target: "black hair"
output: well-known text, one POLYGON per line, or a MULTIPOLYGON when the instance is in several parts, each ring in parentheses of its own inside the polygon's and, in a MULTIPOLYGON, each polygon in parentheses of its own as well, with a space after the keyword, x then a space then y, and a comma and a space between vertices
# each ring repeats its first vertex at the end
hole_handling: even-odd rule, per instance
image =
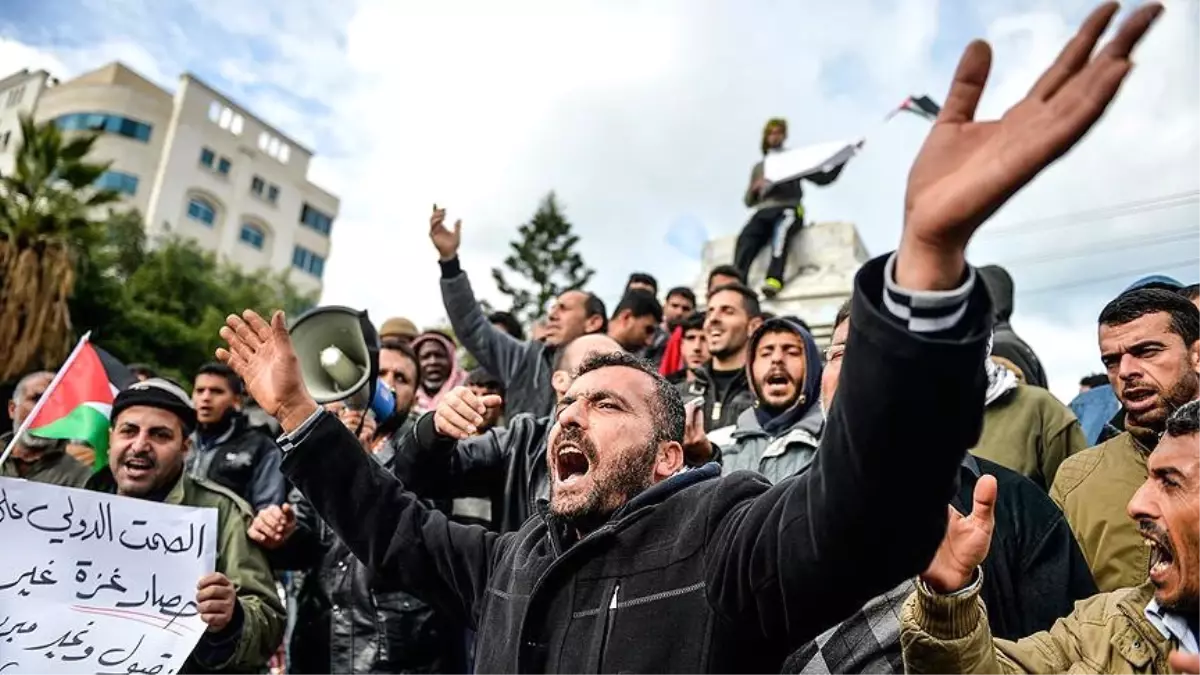
POLYGON ((626 290, 631 285, 635 283, 648 285, 653 289, 653 293, 657 294, 658 288, 658 283, 655 277, 646 273, 636 272, 630 275, 626 286, 626 290))
POLYGON ((839 308, 836 314, 833 329, 835 330, 844 322, 850 318, 851 300, 847 299, 839 308))
POLYGON ((504 394, 505 388, 501 380, 483 368, 476 368, 468 373, 465 385, 482 387, 502 395, 504 394))
POLYGON ((607 333, 608 323, 606 307, 604 303, 598 296, 593 293, 583 291, 587 297, 585 304, 585 318, 590 318, 594 316, 599 316, 602 321, 601 327, 595 333, 607 333))
POLYGON ((706 284, 710 287, 715 276, 723 276, 735 278, 739 283, 744 284, 747 282, 745 276, 737 267, 727 264, 719 265, 710 271, 706 284))
POLYGON ((1194 302, 1200 295, 1200 284, 1191 284, 1180 289, 1179 293, 1189 301, 1194 302))
POLYGON ((1103 373, 1088 374, 1080 380, 1080 386, 1091 388, 1099 387, 1109 384, 1109 380, 1107 375, 1103 373))
POLYGON ((612 319, 616 319, 623 311, 629 310, 634 318, 639 318, 649 316, 653 317, 655 323, 661 323, 663 314, 661 305, 653 294, 642 289, 633 289, 627 291, 614 311, 612 319))
POLYGON ((680 324, 685 335, 688 331, 695 330, 703 330, 706 316, 701 312, 694 312, 685 318, 680 324))
POLYGON ((677 387, 665 379, 650 362, 626 352, 591 355, 577 369, 576 378, 593 371, 610 367, 626 367, 641 371, 652 378, 655 383, 654 393, 650 403, 655 442, 673 441, 682 443, 685 429, 685 411, 681 395, 677 387))
POLYGON ((763 316, 758 296, 753 290, 741 283, 732 283, 716 287, 709 292, 707 298, 711 306, 711 300, 716 294, 727 291, 732 291, 737 293, 742 296, 743 302, 743 307, 750 319, 763 316))
POLYGON ((679 287, 675 287, 669 290, 666 296, 667 300, 675 296, 681 296, 689 302, 694 308, 696 304, 696 297, 694 292, 690 288, 681 286, 679 287))
POLYGON ((423 380, 423 376, 420 361, 416 352, 409 341, 405 341, 394 338, 383 339, 380 345, 380 351, 386 350, 398 352, 413 363, 415 368, 415 376, 414 387, 419 387, 423 380))
POLYGON ((135 377, 142 378, 154 378, 158 376, 155 370, 150 365, 143 363, 134 363, 128 365, 127 368, 135 377))
POLYGON ((241 379, 231 367, 221 362, 210 362, 200 367, 196 374, 196 379, 201 375, 213 375, 223 377, 227 382, 232 393, 240 396, 243 392, 241 379))
POLYGON ((1200 432, 1200 401, 1191 401, 1181 406, 1171 414, 1166 423, 1166 434, 1173 437, 1191 435, 1200 432))
POLYGON ((525 341, 526 338, 524 330, 520 323, 514 315, 506 311, 496 311, 486 316, 490 324, 500 324, 508 334, 520 341, 525 341))
POLYGON ((1200 339, 1200 310, 1183 296, 1176 291, 1148 288, 1139 288, 1121 294, 1105 306, 1099 317, 1099 323, 1106 326, 1123 325, 1149 314, 1158 313, 1167 313, 1170 317, 1170 330, 1181 337, 1185 345, 1190 346, 1200 339))

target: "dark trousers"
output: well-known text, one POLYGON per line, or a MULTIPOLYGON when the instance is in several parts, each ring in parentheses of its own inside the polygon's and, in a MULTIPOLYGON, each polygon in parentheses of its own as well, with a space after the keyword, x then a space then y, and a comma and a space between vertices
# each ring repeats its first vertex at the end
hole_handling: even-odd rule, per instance
POLYGON ((803 225, 802 207, 768 207, 756 211, 744 227, 738 238, 735 249, 734 264, 749 281, 749 270, 758 253, 765 247, 771 246, 771 257, 766 276, 783 282, 788 248, 792 239, 803 225))

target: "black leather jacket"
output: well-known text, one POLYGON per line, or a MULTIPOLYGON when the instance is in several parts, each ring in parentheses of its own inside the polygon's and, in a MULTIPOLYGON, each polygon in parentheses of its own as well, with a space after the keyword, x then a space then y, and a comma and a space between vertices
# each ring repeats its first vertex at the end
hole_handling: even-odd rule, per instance
MULTIPOLYGON (((387 579, 375 579, 319 517, 295 489, 288 499, 297 513, 297 530, 274 558, 276 565, 307 572, 297 597, 297 619, 290 643, 291 673, 412 673, 465 672, 465 630, 434 611, 429 605, 408 594, 390 587, 387 579)), ((392 457, 390 445, 374 456, 390 469, 392 457)))

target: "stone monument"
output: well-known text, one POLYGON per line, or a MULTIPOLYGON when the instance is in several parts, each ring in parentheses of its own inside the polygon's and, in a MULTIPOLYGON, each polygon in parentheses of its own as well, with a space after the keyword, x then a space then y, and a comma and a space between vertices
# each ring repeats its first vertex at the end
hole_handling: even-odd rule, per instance
MULTIPOLYGON (((796 315, 810 326, 817 341, 823 346, 828 344, 837 310, 852 293, 854 275, 860 266, 870 258, 854 224, 845 222, 817 222, 806 226, 794 237, 789 248, 783 289, 771 300, 763 299, 762 308, 777 315, 796 315)), ((698 300, 705 297, 709 271, 718 265, 732 263, 737 234, 708 241, 703 252, 701 275, 694 285, 698 300)), ((764 279, 769 258, 769 249, 764 249, 752 265, 748 282, 751 288, 759 290, 764 279)))

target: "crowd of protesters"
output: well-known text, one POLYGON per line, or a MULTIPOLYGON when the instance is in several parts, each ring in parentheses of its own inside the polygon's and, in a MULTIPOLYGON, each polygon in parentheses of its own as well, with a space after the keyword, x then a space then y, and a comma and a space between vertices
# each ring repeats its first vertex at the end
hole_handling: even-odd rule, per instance
MULTIPOLYGON (((1096 124, 1130 68, 1129 55, 1162 8, 1139 7, 1093 55, 1117 8, 1108 3, 1094 12, 1027 96, 996 122, 972 121, 991 60, 986 44, 974 43, 965 52, 936 125, 913 165, 898 250, 864 264, 827 344, 819 344, 803 317, 769 314, 747 277, 752 259, 772 242, 786 241, 805 223, 800 185, 771 185, 756 165, 744 202, 753 209, 732 264, 712 269, 702 300, 684 285, 662 292, 652 275, 634 273, 613 310, 585 288, 562 292, 541 324, 526 327, 506 312, 485 313, 458 256, 462 229, 436 208, 428 223, 453 336, 394 317, 379 325, 379 379, 395 397, 395 412, 383 420, 345 403, 317 404, 306 391, 283 316, 230 315, 216 361, 195 372, 190 393, 139 364, 112 406, 109 464, 98 468, 88 447, 22 433, 2 475, 219 511, 216 572, 199 580, 196 603, 207 626, 186 667, 197 672, 391 673, 414 672, 1200 672, 1200 304, 1196 289, 1159 275, 1138 281, 1109 301, 1096 318, 1098 367, 1068 407, 1049 393, 1044 365, 1011 326, 1014 281, 1002 267, 973 268, 964 260, 967 243, 987 218, 1096 124), (462 351, 479 365, 462 368, 462 351)), ((8 408, 16 431, 54 375, 38 371, 18 381, 8 408)), ((761 291, 769 298, 783 286, 784 261, 776 247, 761 291)), ((772 119, 763 131, 763 155, 783 147, 787 123, 772 119)))

